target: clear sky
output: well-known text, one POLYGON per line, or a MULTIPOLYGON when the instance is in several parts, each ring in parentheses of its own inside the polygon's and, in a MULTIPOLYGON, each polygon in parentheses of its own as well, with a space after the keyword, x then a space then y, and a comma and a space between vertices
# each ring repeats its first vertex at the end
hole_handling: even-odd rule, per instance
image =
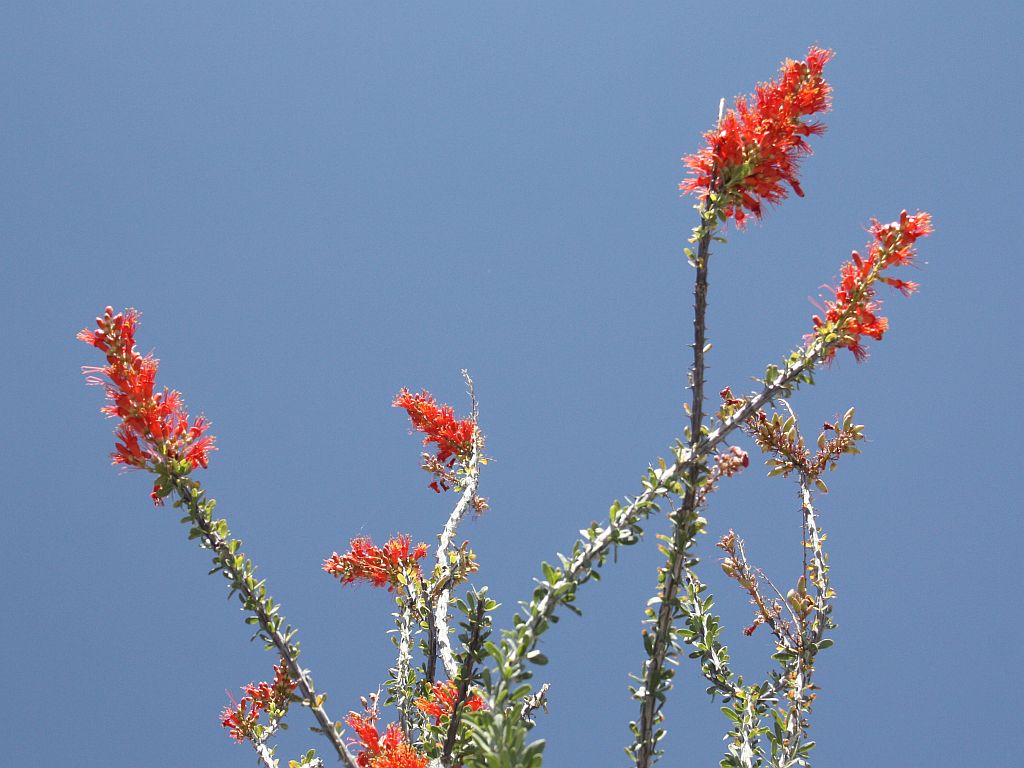
MULTIPOLYGON (((789 201, 715 251, 711 265, 711 392, 729 383, 737 392, 802 339, 823 283, 832 281, 872 215, 890 221, 904 208, 933 212, 937 234, 921 243, 920 294, 883 296, 892 330, 861 366, 846 355, 791 401, 810 429, 853 404, 870 440, 861 456, 843 461, 820 504, 838 594, 836 647, 822 654, 812 733, 822 767, 1008 765, 1019 757, 1021 653, 1019 442, 1021 215, 1019 6, 1012 2, 864 3, 840 3, 5 3, 0 16, 0 248, 8 372, 3 381, 3 629, 8 679, 0 762, 12 765, 138 766, 253 765, 252 750, 231 743, 217 721, 228 691, 271 674, 272 656, 248 641, 248 626, 171 509, 152 509, 146 476, 120 476, 108 461, 113 424, 100 417, 101 391, 85 387, 78 368, 99 358, 73 336, 107 305, 141 309, 140 347, 162 359, 161 380, 213 420, 220 450, 201 477, 301 636, 306 662, 337 719, 382 681, 392 659, 390 601, 384 590, 340 588, 319 566, 353 536, 405 532, 431 542, 454 499, 429 492, 404 415, 389 405, 399 387, 426 388, 466 412, 461 367, 475 376, 490 456, 482 487, 493 509, 464 527, 505 620, 536 574, 614 499, 640 490, 639 475, 681 432, 693 276, 681 253, 696 214, 677 192, 682 155, 696 149, 722 98, 746 92, 812 44, 833 48, 834 109, 802 173, 806 198, 789 201)), ((627 695, 628 674, 640 670, 642 605, 655 589, 657 524, 579 597, 584 618, 568 616, 545 637, 551 713, 538 719, 550 766, 620 766, 637 706, 627 695)), ((799 568, 799 519, 792 484, 765 476, 758 464, 711 498, 704 572, 717 589, 736 665, 754 679, 767 670, 768 633, 742 638, 750 607, 719 577, 712 543, 730 527, 747 539, 749 555, 778 581, 791 582, 799 568)), ((668 710, 667 765, 717 765, 727 722, 684 660, 668 710)), ((281 744, 284 758, 320 744, 299 710, 281 744)))

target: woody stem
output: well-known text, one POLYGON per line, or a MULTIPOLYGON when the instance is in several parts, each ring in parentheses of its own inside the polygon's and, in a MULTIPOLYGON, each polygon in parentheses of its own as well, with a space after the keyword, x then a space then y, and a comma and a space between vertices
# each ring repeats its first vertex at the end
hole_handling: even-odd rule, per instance
MULTIPOLYGON (((685 492, 682 505, 673 516, 673 540, 660 591, 661 600, 655 627, 654 640, 645 669, 644 690, 638 726, 636 764, 639 768, 647 768, 652 764, 657 740, 654 733, 664 692, 658 682, 671 647, 672 627, 676 614, 676 602, 687 559, 686 550, 692 543, 692 519, 696 512, 699 485, 703 472, 703 461, 691 460, 684 474, 685 492)), ((702 232, 695 257, 693 362, 690 373, 691 404, 690 409, 689 446, 692 457, 702 440, 707 300, 710 243, 715 229, 713 221, 708 223, 708 206, 701 206, 702 232)))

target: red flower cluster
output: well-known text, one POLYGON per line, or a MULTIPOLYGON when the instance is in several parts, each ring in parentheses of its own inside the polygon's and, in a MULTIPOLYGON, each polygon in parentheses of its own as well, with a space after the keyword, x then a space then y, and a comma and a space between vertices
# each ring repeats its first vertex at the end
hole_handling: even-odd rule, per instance
POLYGON ((737 226, 743 226, 748 212, 759 218, 762 214, 762 202, 779 203, 789 195, 783 181, 799 196, 804 196, 797 177, 800 156, 812 153, 805 137, 823 133, 826 127, 819 122, 805 121, 805 117, 829 110, 831 86, 822 77, 824 65, 834 56, 833 51, 810 47, 806 61, 787 60, 782 66, 778 80, 758 85, 751 104, 746 97, 737 97, 734 109, 728 109, 716 129, 705 133, 706 147, 682 159, 690 171, 690 176, 681 182, 679 188, 685 193, 695 192, 704 201, 712 192, 720 196, 719 209, 725 216, 735 218, 737 226))
POLYGON ((825 318, 813 316, 815 331, 806 337, 809 344, 816 336, 824 336, 827 341, 833 341, 826 354, 826 360, 830 361, 838 348, 848 348, 858 361, 865 359, 868 353, 861 340, 866 336, 880 341, 888 327, 888 319, 878 315, 881 304, 875 297, 874 284, 879 281, 888 284, 908 296, 917 290, 919 284, 882 275, 887 268, 912 264, 915 253, 914 244, 918 238, 927 236, 933 232, 930 215, 926 213, 911 215, 903 210, 898 221, 886 224, 873 220, 870 229, 874 239, 869 245, 866 259, 854 250, 851 262, 844 263, 841 268, 839 286, 832 289, 835 299, 825 301, 825 318))
POLYGON ((427 553, 427 545, 421 542, 410 553, 411 539, 408 535, 400 535, 389 540, 381 547, 376 547, 369 537, 353 538, 350 543, 351 550, 343 555, 334 552, 330 558, 324 561, 323 570, 339 578, 343 585, 358 581, 368 581, 375 587, 388 586, 388 591, 392 591, 399 582, 399 575, 413 569, 417 575, 421 572, 417 561, 425 557, 427 553))
MULTIPOLYGON (((435 717, 435 723, 440 723, 441 718, 452 714, 458 701, 458 689, 451 681, 443 683, 434 682, 429 696, 416 699, 414 703, 416 707, 429 716, 435 717)), ((465 701, 465 707, 474 711, 484 708, 485 704, 482 698, 477 694, 471 693, 465 701)))
POLYGON ((366 716, 351 711, 346 719, 346 723, 355 733, 357 737, 350 742, 360 750, 355 758, 359 768, 425 768, 428 762, 427 758, 418 755, 415 750, 406 740, 400 728, 394 724, 389 725, 382 736, 375 723, 379 716, 376 709, 368 709, 366 716))
POLYGON ((229 729, 229 736, 240 743, 253 736, 259 721, 261 710, 253 699, 244 696, 234 707, 225 707, 222 713, 221 720, 222 726, 229 729))
POLYGON ((472 418, 457 420, 453 408, 447 404, 438 405, 434 397, 425 390, 418 394, 413 394, 403 387, 394 400, 392 406, 404 408, 408 414, 414 429, 425 434, 423 445, 437 444, 437 454, 423 466, 439 478, 429 485, 437 492, 448 489, 451 478, 445 470, 453 468, 456 458, 468 458, 472 452, 476 426, 472 418))
POLYGON ((288 707, 292 691, 299 685, 289 679, 286 662, 282 660, 281 664, 274 666, 275 678, 272 684, 264 682, 243 686, 244 695, 233 707, 227 707, 222 711, 221 722, 222 726, 229 729, 229 735, 239 742, 254 736, 262 711, 270 711, 276 716, 283 715, 288 707))
MULTIPOLYGON (((102 367, 83 367, 83 373, 90 374, 87 383, 104 386, 110 403, 101 412, 123 420, 115 431, 117 439, 116 450, 112 455, 113 463, 154 471, 157 466, 167 462, 185 460, 193 467, 207 467, 210 451, 214 450, 214 437, 204 434, 210 425, 202 415, 191 422, 180 393, 172 390, 155 391, 155 381, 159 362, 152 355, 142 356, 135 350, 135 334, 139 313, 133 309, 114 315, 112 307, 106 307, 104 315, 97 319, 97 329, 79 331, 77 338, 98 348, 106 355, 107 365, 102 367), (91 374, 103 374, 109 381, 91 374)), ((161 503, 154 490, 154 503, 161 503)))

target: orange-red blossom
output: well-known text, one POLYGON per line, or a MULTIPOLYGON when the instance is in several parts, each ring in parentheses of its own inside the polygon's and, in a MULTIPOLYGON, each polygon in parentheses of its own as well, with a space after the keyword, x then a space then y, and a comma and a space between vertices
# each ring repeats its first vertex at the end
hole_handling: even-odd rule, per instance
POLYGON ((356 756, 356 762, 359 768, 425 768, 428 762, 427 758, 419 755, 416 751, 406 740, 400 728, 395 724, 390 724, 382 735, 375 723, 379 716, 376 709, 369 709, 365 715, 354 712, 350 712, 345 721, 357 737, 350 742, 360 750, 356 756))
POLYGON ((703 202, 714 193, 717 197, 716 208, 727 218, 734 218, 738 227, 743 227, 747 213, 762 217, 762 202, 777 203, 788 197, 787 184, 798 196, 804 196, 797 177, 800 157, 812 153, 806 137, 824 133, 824 124, 805 118, 829 110, 831 87, 823 78, 823 67, 834 55, 832 51, 811 46, 805 61, 788 60, 783 63, 778 79, 758 85, 753 97, 737 97, 734 108, 727 110, 715 128, 704 135, 706 146, 683 159, 691 174, 678 185, 684 193, 695 192, 703 202))
POLYGON ((863 258, 857 251, 853 251, 851 260, 841 266, 839 285, 831 289, 835 298, 825 301, 824 319, 816 315, 812 318, 816 330, 806 337, 809 343, 819 336, 824 337, 828 347, 824 358, 831 362, 838 348, 848 348, 858 361, 865 359, 868 353, 862 342, 864 336, 880 341, 888 327, 888 319, 877 314, 882 306, 875 293, 875 283, 881 282, 891 286, 908 296, 919 288, 917 283, 891 277, 883 274, 888 268, 911 265, 916 253, 914 246, 917 239, 930 235, 933 231, 930 214, 922 212, 912 215, 903 210, 898 221, 884 224, 873 219, 869 230, 874 238, 867 248, 867 255, 863 258))
MULTIPOLYGON (((417 698, 414 703, 416 707, 429 716, 434 717, 436 723, 440 723, 441 718, 452 714, 458 702, 458 689, 453 682, 432 682, 431 693, 426 697, 417 698)), ((469 709, 475 711, 482 709, 485 705, 483 700, 478 694, 470 693, 466 698, 464 706, 469 709)))
POLYGON ((420 571, 417 561, 425 557, 427 553, 427 544, 421 543, 411 550, 411 537, 407 535, 399 535, 388 540, 384 545, 377 547, 369 537, 360 537, 350 540, 350 551, 342 555, 335 552, 323 564, 323 570, 339 578, 343 585, 359 581, 367 581, 375 587, 388 586, 388 591, 392 591, 398 585, 403 574, 407 575, 411 569, 418 576, 420 571))
POLYGON ((425 390, 415 395, 404 388, 395 396, 392 406, 405 409, 415 430, 424 433, 423 446, 436 445, 437 451, 436 457, 427 457, 424 467, 438 478, 429 485, 437 492, 450 488, 451 475, 447 470, 453 467, 457 458, 466 459, 472 454, 476 425, 472 418, 456 419, 453 408, 446 404, 438 404, 433 396, 425 390))
MULTIPOLYGON (((96 347, 106 355, 107 365, 100 367, 83 366, 83 373, 89 374, 87 383, 104 386, 110 404, 101 409, 103 413, 122 420, 115 431, 116 449, 112 456, 113 463, 154 471, 167 462, 185 461, 193 468, 208 466, 209 452, 214 450, 214 437, 204 434, 211 424, 202 415, 191 421, 179 392, 164 388, 160 393, 154 390, 159 361, 151 355, 142 356, 135 348, 135 335, 139 314, 135 309, 129 309, 115 315, 109 305, 97 320, 96 330, 84 329, 77 334, 78 339, 96 347), (105 380, 93 374, 107 376, 105 380)), ((162 503, 154 488, 154 503, 162 503)))

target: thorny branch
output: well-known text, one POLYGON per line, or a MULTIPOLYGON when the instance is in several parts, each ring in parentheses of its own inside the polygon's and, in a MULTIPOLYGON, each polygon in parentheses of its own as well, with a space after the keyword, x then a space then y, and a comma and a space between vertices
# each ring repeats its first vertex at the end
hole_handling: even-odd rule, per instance
POLYGON ((807 473, 800 473, 800 493, 805 533, 804 548, 810 551, 811 559, 791 600, 799 605, 800 645, 793 660, 788 664, 785 679, 789 707, 784 713, 783 737, 778 749, 778 764, 785 767, 798 759, 808 725, 807 718, 815 697, 813 679, 815 657, 822 646, 825 631, 833 625, 830 619, 832 592, 828 576, 828 568, 823 546, 823 537, 818 527, 811 488, 814 477, 807 473), (814 588, 814 598, 806 595, 806 580, 810 580, 814 588))
POLYGON ((409 694, 408 681, 412 658, 411 648, 412 644, 412 623, 416 605, 416 596, 412 584, 407 584, 405 599, 396 598, 398 610, 395 615, 398 635, 396 664, 393 670, 394 689, 393 693, 399 718, 399 725, 407 738, 410 734, 412 701, 409 694))
MULTIPOLYGON (((660 604, 654 632, 654 642, 645 665, 644 683, 636 744, 636 765, 640 768, 648 768, 655 754, 657 740, 654 729, 659 719, 661 686, 657 682, 671 650, 671 630, 676 613, 675 604, 685 565, 689 534, 698 504, 698 489, 703 471, 703 461, 695 460, 690 463, 685 472, 685 493, 682 505, 672 516, 673 531, 668 564, 663 571, 662 582, 659 588, 660 604)), ((691 392, 689 441, 692 452, 702 437, 704 397, 704 375, 706 343, 706 317, 710 245, 715 229, 713 217, 709 222, 709 207, 702 204, 700 211, 703 220, 697 253, 695 257, 693 364, 689 375, 691 392)), ((714 217, 714 209, 710 208, 710 215, 714 217)))

